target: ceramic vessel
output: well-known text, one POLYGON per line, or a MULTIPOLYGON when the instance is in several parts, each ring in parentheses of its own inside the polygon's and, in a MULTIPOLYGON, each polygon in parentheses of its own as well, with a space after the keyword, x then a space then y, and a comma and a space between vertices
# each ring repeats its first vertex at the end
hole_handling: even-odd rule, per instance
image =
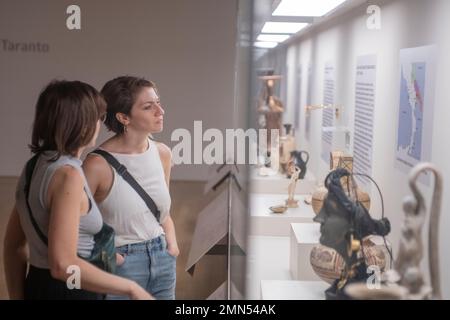
MULTIPOLYGON (((326 197, 328 192, 326 188, 327 187, 321 186, 316 189, 312 195, 312 205, 313 211, 317 214, 319 213, 323 205, 324 200, 326 197)), ((357 197, 359 202, 368 210, 370 210, 370 196, 365 192, 359 189, 357 189, 357 197)))
MULTIPOLYGON (((337 279, 339 279, 344 269, 345 265, 343 258, 333 249, 319 244, 314 246, 310 254, 310 263, 315 273, 324 281, 331 284, 337 279)), ((377 245, 372 241, 370 236, 363 240, 363 246, 358 255, 362 257, 362 252, 364 252, 365 260, 367 266, 375 265, 379 267, 381 271, 385 271, 387 264, 387 260, 383 245, 377 245)))
POLYGON ((274 213, 280 214, 285 212, 288 208, 289 207, 280 205, 278 206, 271 206, 269 209, 274 213))
POLYGON ((309 160, 309 153, 306 151, 299 150, 299 151, 295 150, 291 152, 291 159, 288 165, 288 168, 287 177, 290 178, 292 173, 292 167, 296 167, 300 168, 301 172, 300 171, 299 179, 304 179, 307 169, 307 164, 309 160))

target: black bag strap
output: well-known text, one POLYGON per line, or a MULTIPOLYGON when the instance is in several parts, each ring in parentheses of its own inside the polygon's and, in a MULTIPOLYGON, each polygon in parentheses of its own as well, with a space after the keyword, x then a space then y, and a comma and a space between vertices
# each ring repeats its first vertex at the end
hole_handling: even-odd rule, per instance
POLYGON ((152 198, 148 194, 139 184, 132 176, 128 171, 126 167, 122 164, 113 156, 109 152, 99 149, 97 149, 91 152, 99 155, 103 157, 116 171, 123 179, 129 183, 131 187, 135 190, 144 201, 155 217, 158 222, 160 221, 160 212, 152 198))
POLYGON ((24 189, 26 201, 27 206, 30 219, 33 226, 40 239, 41 239, 46 246, 48 246, 48 239, 39 227, 33 215, 30 204, 29 203, 29 196, 32 177, 37 161, 39 157, 39 154, 37 154, 31 158, 26 164, 25 171, 25 184, 24 189))

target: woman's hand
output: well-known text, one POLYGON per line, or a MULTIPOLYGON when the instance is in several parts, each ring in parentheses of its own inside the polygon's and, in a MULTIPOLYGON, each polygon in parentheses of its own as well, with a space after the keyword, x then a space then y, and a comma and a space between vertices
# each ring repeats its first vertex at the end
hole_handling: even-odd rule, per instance
POLYGON ((170 244, 167 248, 168 253, 173 256, 175 257, 179 257, 178 256, 180 252, 178 246, 176 245, 170 246, 170 244))
POLYGON ((135 300, 155 300, 155 298, 151 295, 144 289, 135 282, 134 281, 130 281, 132 282, 130 291, 129 295, 130 299, 135 300))
POLYGON ((178 256, 180 252, 178 246, 175 233, 175 227, 172 219, 169 215, 161 225, 164 231, 166 239, 167 246, 166 249, 169 254, 175 257, 177 257, 178 256))
POLYGON ((120 254, 116 253, 116 266, 120 266, 124 264, 125 260, 125 258, 120 254))
POLYGON ((4 241, 3 259, 6 282, 10 299, 24 299, 24 294, 25 282, 27 271, 28 254, 27 253, 27 243, 25 235, 20 222, 19 213, 14 205, 8 224, 4 241))

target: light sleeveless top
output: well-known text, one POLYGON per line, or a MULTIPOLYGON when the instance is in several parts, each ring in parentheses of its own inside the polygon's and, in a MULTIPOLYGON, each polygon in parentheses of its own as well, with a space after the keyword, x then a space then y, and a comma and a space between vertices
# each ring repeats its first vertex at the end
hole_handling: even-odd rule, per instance
MULTIPOLYGON (((157 237, 164 233, 162 228, 144 201, 132 187, 121 176, 117 174, 116 170, 112 169, 113 175, 113 183, 110 191, 106 198, 98 205, 103 216, 104 221, 114 228, 116 236, 115 240, 116 247, 124 245, 146 241, 157 237)), ((163 168, 156 143, 149 139, 149 147, 145 152, 138 154, 123 154, 110 152, 120 163, 124 165, 132 176, 149 195, 153 200, 161 213, 160 220, 162 224, 169 215, 171 200, 165 177, 163 168)))
MULTIPOLYGON (((68 165, 78 170, 84 181, 84 188, 90 204, 88 213, 84 215, 80 216, 77 252, 79 256, 87 258, 89 257, 94 246, 94 235, 100 231, 103 224, 102 217, 100 213, 86 181, 81 165, 82 163, 80 159, 73 157, 64 155, 54 162, 48 161, 56 155, 56 151, 47 151, 40 155, 33 173, 30 186, 29 201, 33 216, 40 230, 48 237, 48 230, 50 214, 49 209, 46 204, 47 195, 47 191, 52 178, 57 169, 63 166, 68 165)), ((24 190, 25 180, 25 170, 23 170, 19 180, 16 192, 16 205, 20 220, 21 225, 28 242, 30 254, 30 264, 39 268, 49 269, 48 256, 48 246, 41 240, 31 222, 26 202, 24 190)))

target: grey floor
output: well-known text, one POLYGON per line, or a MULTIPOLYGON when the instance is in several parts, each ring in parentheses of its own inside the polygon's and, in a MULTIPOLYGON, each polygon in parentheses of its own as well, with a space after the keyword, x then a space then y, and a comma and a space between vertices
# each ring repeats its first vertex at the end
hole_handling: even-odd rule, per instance
MULTIPOLYGON (((177 262, 177 284, 176 295, 177 299, 205 299, 218 287, 226 280, 226 259, 222 256, 207 256, 202 259, 196 267, 194 277, 184 271, 189 251, 192 237, 195 227, 197 215, 216 195, 214 194, 203 195, 204 183, 199 182, 181 181, 176 181, 171 183, 172 208, 171 213, 176 227, 179 246, 181 252, 177 262)), ((10 212, 14 204, 14 195, 17 178, 13 177, 0 177, 0 299, 8 299, 4 276, 3 259, 3 241, 7 223, 10 212)))

